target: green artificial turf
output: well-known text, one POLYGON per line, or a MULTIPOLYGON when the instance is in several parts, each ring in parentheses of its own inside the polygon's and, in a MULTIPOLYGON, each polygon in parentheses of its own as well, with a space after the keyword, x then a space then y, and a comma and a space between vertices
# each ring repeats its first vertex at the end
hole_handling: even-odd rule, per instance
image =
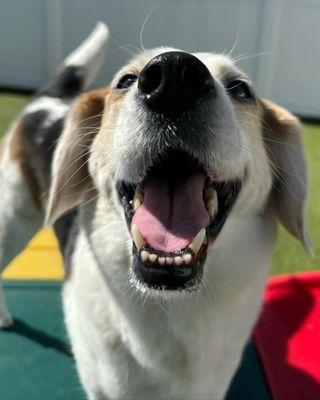
MULTIPOLYGON (((57 282, 10 282, 6 281, 4 286, 9 308, 14 316, 15 324, 11 329, 0 332, 0 399, 7 400, 85 400, 85 396, 76 373, 75 364, 73 360, 64 325, 61 307, 61 284, 57 282)), ((226 400, 244 399, 249 400, 270 400, 267 387, 254 345, 251 341, 245 349, 240 366, 230 386, 226 400)))
POLYGON ((48 282, 44 281, 38 282, 13 282, 5 282, 4 287, 9 309, 12 313, 15 322, 12 328, 0 332, 0 399, 5 400, 85 400, 85 396, 79 381, 63 321, 61 306, 61 284, 57 282, 48 282))
MULTIPOLYGON (((320 198, 320 124, 303 123, 304 133, 304 139, 309 167, 310 173, 310 193, 308 205, 308 218, 310 230, 310 235, 313 243, 314 253, 314 258, 307 255, 297 241, 281 228, 279 230, 279 238, 277 247, 273 257, 271 268, 271 274, 277 274, 296 271, 316 269, 320 269, 320 206, 319 202, 320 198)), ((0 92, 0 136, 4 134, 9 125, 12 120, 27 101, 28 96, 20 94, 5 92, 0 92)))

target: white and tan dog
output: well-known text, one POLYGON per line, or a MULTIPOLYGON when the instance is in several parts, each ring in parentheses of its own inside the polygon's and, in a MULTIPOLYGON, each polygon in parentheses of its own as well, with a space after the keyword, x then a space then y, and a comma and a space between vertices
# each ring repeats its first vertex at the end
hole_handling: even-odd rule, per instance
MULTIPOLYGON (((53 223, 63 253, 66 272, 63 294, 65 318, 81 380, 89 399, 223 399, 261 308, 261 299, 276 238, 277 219, 309 250, 304 214, 307 189, 307 174, 298 121, 289 112, 257 96, 247 76, 237 69, 228 57, 209 53, 190 54, 173 48, 159 48, 143 52, 117 73, 110 86, 76 97, 97 72, 107 37, 107 29, 101 24, 85 45, 68 58, 58 76, 27 106, 11 129, 3 144, 0 177, 2 192, 0 203, 0 263, 1 269, 21 250, 40 227, 47 209, 47 221, 53 223), (51 167, 52 143, 59 138, 51 167), (50 188, 50 198, 42 195, 50 188)), ((13 322, 1 298, 0 322, 4 328, 13 322)))

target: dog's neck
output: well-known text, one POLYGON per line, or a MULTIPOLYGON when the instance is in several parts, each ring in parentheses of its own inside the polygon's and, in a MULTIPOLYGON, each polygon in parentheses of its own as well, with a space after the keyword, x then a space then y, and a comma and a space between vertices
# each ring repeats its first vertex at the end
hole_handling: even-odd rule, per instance
POLYGON ((81 263, 81 266, 73 265, 74 271, 82 269, 87 278, 95 281, 91 284, 88 280, 86 285, 102 292, 97 297, 104 298, 108 312, 108 317, 121 338, 140 365, 147 365, 152 361, 158 370, 169 371, 174 365, 181 366, 186 364, 198 347, 197 342, 205 340, 205 335, 211 336, 208 322, 214 313, 215 292, 210 283, 203 283, 200 291, 183 294, 179 293, 165 301, 153 297, 148 291, 140 293, 130 284, 129 271, 131 248, 129 244, 131 240, 124 222, 115 211, 111 213, 111 207, 107 210, 109 229, 99 229, 99 224, 107 206, 101 202, 85 209, 81 217, 81 230, 76 248, 80 255, 74 257, 75 263, 81 263), (197 334, 201 329, 201 339, 197 334), (156 350, 161 346, 161 351, 156 350))
MULTIPOLYGON (((120 339, 140 366, 165 374, 173 370, 178 371, 182 366, 186 372, 188 363, 196 363, 199 359, 199 364, 206 365, 203 360, 207 355, 220 357, 220 353, 224 345, 233 346, 232 341, 238 346, 238 334, 242 337, 248 335, 259 308, 259 302, 255 301, 257 292, 261 291, 267 274, 267 266, 274 240, 274 226, 269 216, 255 217, 249 219, 229 221, 212 251, 208 255, 205 278, 198 292, 181 294, 177 293, 177 298, 166 301, 158 300, 148 293, 139 294, 134 287, 129 287, 128 275, 131 251, 129 234, 124 222, 116 212, 111 213, 108 208, 108 229, 99 229, 103 216, 105 205, 94 206, 82 216, 82 232, 78 246, 80 270, 86 262, 85 275, 90 270, 91 285, 87 282, 94 297, 95 291, 99 291, 99 299, 105 299, 105 306, 108 311, 104 316, 109 319, 108 324, 112 324, 120 339), (248 243, 255 248, 255 252, 249 252, 248 243), (88 261, 84 262, 84 253, 88 261)), ((85 286, 80 292, 88 291, 85 286)))

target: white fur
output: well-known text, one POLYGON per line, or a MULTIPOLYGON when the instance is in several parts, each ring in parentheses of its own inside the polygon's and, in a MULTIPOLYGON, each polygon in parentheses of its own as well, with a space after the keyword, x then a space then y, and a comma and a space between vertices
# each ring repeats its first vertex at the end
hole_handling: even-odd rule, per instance
POLYGON ((206 282, 199 293, 166 302, 138 295, 129 285, 126 268, 126 235, 122 222, 108 208, 95 210, 94 206, 86 208, 83 214, 84 221, 95 219, 94 226, 89 236, 83 231, 78 238, 74 255, 72 277, 65 284, 63 298, 66 321, 81 380, 90 398, 135 399, 222 399, 227 389, 230 380, 240 360, 243 348, 250 334, 261 304, 261 295, 267 274, 269 259, 275 239, 275 226, 273 218, 267 215, 245 219, 230 218, 209 256, 206 266, 206 282), (108 231, 104 230, 100 221, 103 210, 112 221, 108 231))
POLYGON ((99 22, 94 30, 86 40, 73 52, 68 56, 64 62, 63 67, 68 66, 80 66, 86 69, 85 78, 85 88, 87 88, 92 82, 95 77, 100 69, 103 62, 106 51, 106 43, 108 39, 109 33, 107 25, 102 22, 99 22))
POLYGON ((43 128, 46 128, 50 126, 56 121, 62 118, 64 118, 70 106, 70 102, 67 102, 57 98, 47 96, 43 96, 38 98, 29 104, 24 110, 23 114, 31 114, 40 111, 48 112, 47 113, 46 117, 43 123, 43 128))

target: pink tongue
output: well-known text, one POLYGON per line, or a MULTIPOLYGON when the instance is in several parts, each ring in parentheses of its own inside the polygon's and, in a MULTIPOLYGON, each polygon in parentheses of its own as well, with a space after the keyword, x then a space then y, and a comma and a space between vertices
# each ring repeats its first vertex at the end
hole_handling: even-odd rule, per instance
POLYGON ((205 177, 203 174, 195 174, 190 177, 185 178, 174 185, 162 178, 153 178, 146 181, 144 188, 144 198, 143 203, 134 215, 132 223, 137 225, 144 238, 152 248, 166 252, 170 252, 187 247, 199 231, 209 224, 209 216, 203 201, 203 192, 205 177))

